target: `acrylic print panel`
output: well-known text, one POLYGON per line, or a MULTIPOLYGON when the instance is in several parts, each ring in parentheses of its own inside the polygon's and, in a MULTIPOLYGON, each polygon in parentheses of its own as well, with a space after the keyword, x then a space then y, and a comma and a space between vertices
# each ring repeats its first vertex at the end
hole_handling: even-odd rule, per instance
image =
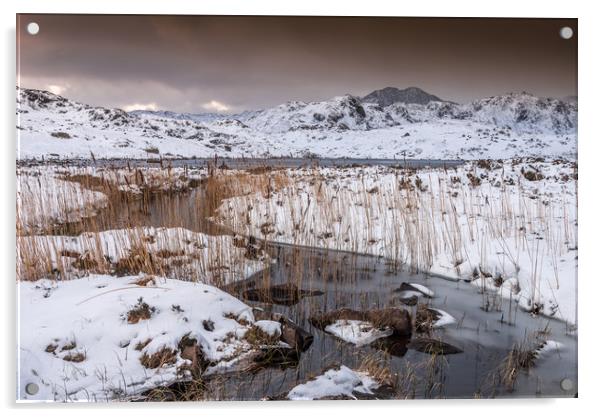
POLYGON ((18 84, 17 89, 17 234, 18 340, 17 399, 23 401, 157 401, 570 397, 577 396, 577 129, 576 54, 578 29, 576 19, 543 19, 200 16, 36 15, 17 15, 18 84))

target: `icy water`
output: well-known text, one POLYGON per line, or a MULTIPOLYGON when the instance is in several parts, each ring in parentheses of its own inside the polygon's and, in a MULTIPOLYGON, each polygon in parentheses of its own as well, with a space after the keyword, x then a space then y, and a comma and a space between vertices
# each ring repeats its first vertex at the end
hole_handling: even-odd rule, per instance
MULTIPOLYGON (((170 159, 100 159, 96 160, 82 159, 61 160, 56 162, 71 166, 142 167, 150 166, 195 167, 203 167, 211 165, 224 168, 235 169, 249 169, 261 167, 298 168, 300 167, 315 166, 329 167, 358 165, 367 166, 381 165, 386 166, 401 166, 409 168, 442 167, 450 167, 464 164, 462 160, 401 159, 372 159, 350 158, 260 158, 227 158, 220 157, 216 158, 170 159)), ((35 160, 18 161, 19 164, 28 166, 43 165, 53 161, 35 160)))
MULTIPOLYGON (((337 252, 279 245, 272 245, 272 254, 277 261, 269 270, 270 283, 296 282, 302 289, 323 291, 324 295, 304 298, 300 303, 290 307, 273 305, 272 311, 282 313, 312 333, 314 341, 309 350, 303 353, 297 367, 286 369, 266 369, 251 378, 243 374, 230 379, 224 391, 228 399, 259 399, 266 396, 276 396, 322 371, 326 366, 342 364, 352 368, 358 366, 368 357, 377 357, 389 366, 392 372, 400 375, 400 385, 409 385, 403 394, 420 398, 472 398, 478 395, 485 397, 536 397, 574 396, 576 392, 576 337, 568 334, 564 323, 542 317, 534 317, 511 306, 505 300, 498 311, 487 312, 483 309, 484 297, 472 284, 400 271, 395 272, 383 259, 337 252), (457 323, 435 331, 434 338, 442 340, 462 349, 463 353, 438 357, 436 364, 431 362, 431 355, 404 348, 401 340, 396 352, 386 353, 374 347, 358 347, 344 342, 310 325, 308 319, 312 314, 347 307, 358 309, 380 308, 394 306, 406 308, 399 299, 399 293, 394 291, 403 281, 423 284, 435 292, 435 298, 419 300, 447 312, 457 319, 457 323), (528 372, 522 370, 512 391, 497 383, 498 367, 516 343, 520 343, 533 334, 546 330, 547 338, 562 343, 563 349, 542 355, 528 372), (575 383, 574 389, 563 391, 561 381, 567 378, 575 383), (414 374, 418 385, 414 387, 404 376, 414 374), (429 373, 437 371, 435 376, 429 377, 429 373)), ((265 282, 266 276, 259 274, 254 278, 258 286, 265 282)), ((265 307, 259 303, 249 303, 265 307)))
MULTIPOLYGON (((399 377, 404 396, 419 398, 518 397, 571 397, 577 394, 577 336, 568 332, 563 322, 542 317, 536 317, 518 309, 511 303, 484 296, 474 285, 393 269, 384 259, 347 253, 269 243, 267 248, 274 261, 269 269, 248 280, 245 285, 253 281, 258 286, 291 282, 306 290, 321 290, 323 295, 304 298, 296 305, 286 306, 247 302, 251 305, 282 313, 314 336, 314 341, 295 366, 263 368, 255 372, 232 373, 219 377, 219 398, 231 400, 257 400, 281 395, 332 365, 345 365, 353 369, 369 358, 377 358, 399 377), (403 340, 398 341, 396 351, 388 353, 371 346, 358 347, 344 342, 312 326, 307 320, 311 315, 345 307, 363 310, 395 306, 414 309, 403 305, 395 291, 403 281, 423 284, 435 292, 435 298, 419 300, 453 315, 458 322, 437 331, 431 336, 463 349, 462 353, 436 357, 406 348, 403 340), (499 382, 499 370, 503 360, 514 346, 526 342, 533 344, 533 334, 546 332, 545 338, 561 343, 562 349, 549 352, 536 359, 534 368, 520 372, 512 391, 499 382), (568 390, 561 389, 561 380, 571 380, 573 386, 568 390), (482 307, 488 304, 497 306, 488 312, 482 307)), ((229 231, 212 224, 202 216, 203 192, 201 187, 189 193, 154 196, 147 201, 127 201, 118 216, 100 216, 94 220, 96 228, 111 229, 127 227, 131 224, 161 227, 180 227, 211 234, 223 234, 229 231)), ((242 289, 228 288, 236 297, 242 294, 242 289)), ((78 226, 86 228, 85 223, 78 226)))

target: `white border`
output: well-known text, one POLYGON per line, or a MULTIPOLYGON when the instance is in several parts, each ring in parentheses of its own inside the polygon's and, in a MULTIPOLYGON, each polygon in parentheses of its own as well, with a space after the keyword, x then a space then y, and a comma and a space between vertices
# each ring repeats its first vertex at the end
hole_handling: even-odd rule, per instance
POLYGON ((4 132, 1 169, 3 184, 1 265, 5 267, 2 276, 4 287, 4 341, 2 345, 2 404, 8 414, 64 416, 84 412, 88 416, 104 415, 108 413, 151 416, 179 415, 186 416, 198 414, 255 416, 280 415, 293 416, 327 412, 350 415, 362 415, 373 410, 383 413, 439 413, 452 416, 485 415, 489 417, 528 413, 539 416, 576 415, 596 406, 600 383, 600 325, 595 308, 600 305, 602 275, 595 261, 600 257, 600 211, 602 207, 601 177, 596 168, 602 164, 602 135, 597 129, 602 113, 600 83, 602 68, 600 56, 601 22, 595 6, 596 2, 501 0, 494 3, 485 1, 389 1, 374 0, 357 2, 345 1, 304 0, 288 3, 278 0, 206 0, 199 2, 181 0, 141 1, 105 0, 94 2, 76 2, 65 0, 41 1, 22 0, 9 3, 5 0, 0 3, 3 34, 2 76, 2 124, 4 132), (461 400, 386 402, 346 402, 305 404, 263 403, 131 404, 103 406, 75 405, 15 405, 15 330, 14 273, 15 157, 15 16, 17 12, 41 13, 216 14, 268 14, 396 16, 550 17, 579 17, 579 240, 579 317, 580 329, 579 352, 579 400, 494 400, 472 401, 461 400))

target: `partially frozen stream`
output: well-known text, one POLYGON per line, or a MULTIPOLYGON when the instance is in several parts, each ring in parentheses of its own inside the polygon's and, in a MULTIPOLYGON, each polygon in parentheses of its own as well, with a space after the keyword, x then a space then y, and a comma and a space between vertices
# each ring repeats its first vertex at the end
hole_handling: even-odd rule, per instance
MULTIPOLYGON (((403 281, 423 284, 435 292, 435 297, 429 301, 433 307, 444 310, 456 318, 457 323, 436 331, 436 337, 463 349, 463 353, 440 357, 439 365, 441 373, 435 376, 435 387, 417 386, 416 398, 433 397, 471 398, 479 394, 483 396, 572 396, 576 394, 577 366, 576 336, 567 334, 564 322, 536 317, 512 307, 511 324, 501 322, 502 317, 508 318, 508 301, 503 301, 502 310, 486 312, 482 309, 483 297, 477 288, 469 284, 404 272, 391 272, 385 260, 330 251, 274 245, 273 254, 277 260, 268 273, 271 283, 298 282, 301 288, 323 290, 325 295, 305 298, 294 306, 273 306, 274 311, 283 313, 313 334, 314 342, 309 350, 302 354, 298 367, 284 370, 274 369, 264 370, 252 379, 244 375, 230 381, 232 390, 231 398, 259 399, 267 395, 277 395, 312 375, 319 374, 324 367, 334 364, 342 364, 352 367, 360 365, 367 356, 374 355, 384 358, 394 372, 403 376, 414 371, 421 381, 428 381, 430 355, 409 349, 405 351, 402 340, 389 359, 383 352, 371 347, 356 347, 341 341, 311 326, 306 319, 314 312, 349 307, 358 309, 403 306, 395 290, 403 281), (548 339, 560 342, 563 348, 541 355, 529 373, 522 371, 512 392, 495 383, 496 369, 515 344, 545 329, 548 339), (561 388, 561 381, 567 378, 574 382, 574 389, 565 391, 561 388)), ((256 279, 259 284, 266 278, 259 275, 256 279)))

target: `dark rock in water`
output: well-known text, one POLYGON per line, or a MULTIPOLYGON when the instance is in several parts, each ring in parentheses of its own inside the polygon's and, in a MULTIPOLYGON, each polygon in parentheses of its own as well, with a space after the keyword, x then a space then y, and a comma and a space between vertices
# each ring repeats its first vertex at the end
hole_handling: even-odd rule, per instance
POLYGON ((309 348, 313 341, 313 335, 303 329, 289 320, 284 318, 280 320, 282 327, 282 333, 281 338, 284 342, 288 344, 294 349, 303 352, 309 348))
POLYGON ((387 308, 380 310, 359 311, 346 308, 310 317, 309 321, 313 325, 323 330, 327 326, 339 320, 357 320, 370 322, 376 328, 390 328, 393 332, 392 336, 402 336, 409 337, 412 333, 412 322, 410 314, 407 310, 396 308, 387 308))
POLYGON ((413 306, 417 305, 418 299, 419 298, 415 295, 411 295, 413 296, 406 297, 402 296, 399 300, 404 304, 409 306, 413 306))
POLYGON ((407 352, 408 348, 407 346, 410 340, 410 339, 406 337, 401 337, 392 336, 384 338, 378 339, 369 345, 374 348, 385 352, 393 356, 399 357, 403 357, 407 352))
POLYGON ((299 289, 295 284, 288 283, 286 284, 275 285, 265 288, 252 288, 248 289, 243 292, 243 298, 250 301, 278 304, 288 306, 293 305, 299 302, 301 298, 308 296, 316 296, 323 295, 323 292, 316 290, 311 290, 311 291, 299 289))
POLYGON ((305 330, 283 315, 278 313, 269 313, 263 310, 254 310, 255 318, 259 320, 270 320, 279 322, 281 325, 281 333, 280 340, 286 343, 294 350, 300 352, 306 351, 311 345, 313 341, 313 335, 305 330))
POLYGON ((431 294, 427 293, 423 290, 418 287, 416 287, 409 283, 403 282, 402 282, 399 288, 398 288, 393 291, 398 292, 410 292, 419 293, 426 297, 431 298, 431 294))
POLYGON ((407 347, 410 349, 429 354, 445 355, 462 353, 464 351, 457 347, 445 342, 435 339, 421 337, 413 339, 408 343, 407 347))

